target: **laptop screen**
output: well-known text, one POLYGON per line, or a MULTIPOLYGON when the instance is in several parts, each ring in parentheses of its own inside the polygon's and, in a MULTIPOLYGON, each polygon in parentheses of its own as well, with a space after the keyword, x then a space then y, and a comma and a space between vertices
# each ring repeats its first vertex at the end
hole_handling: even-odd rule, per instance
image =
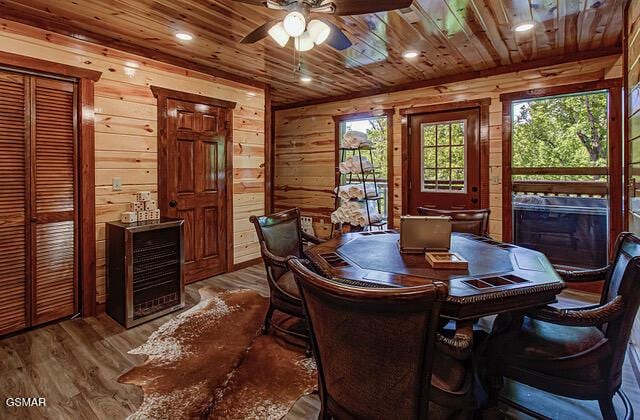
POLYGON ((426 250, 447 250, 450 248, 451 226, 450 218, 445 216, 401 216, 400 242, 401 252, 422 252, 426 250))

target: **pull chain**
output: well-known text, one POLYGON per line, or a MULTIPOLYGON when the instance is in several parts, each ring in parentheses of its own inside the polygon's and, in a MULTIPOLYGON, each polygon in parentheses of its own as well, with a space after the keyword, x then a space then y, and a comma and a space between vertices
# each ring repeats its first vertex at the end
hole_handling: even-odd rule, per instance
POLYGON ((293 71, 294 81, 296 77, 296 73, 302 72, 301 71, 301 53, 296 47, 295 49, 295 45, 297 38, 294 38, 293 59, 293 71))

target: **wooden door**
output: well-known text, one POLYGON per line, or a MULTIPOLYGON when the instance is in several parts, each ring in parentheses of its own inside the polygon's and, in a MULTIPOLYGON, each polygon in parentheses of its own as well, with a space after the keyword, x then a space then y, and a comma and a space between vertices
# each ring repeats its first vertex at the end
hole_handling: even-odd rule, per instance
POLYGON ((76 114, 76 83, 54 80, 10 72, 0 72, 0 335, 68 316, 78 312, 77 275, 77 232, 76 163, 77 159, 76 114))
POLYGON ((31 167, 30 212, 31 230, 32 326, 71 315, 78 311, 77 294, 77 236, 76 157, 76 83, 34 77, 31 81, 31 167))
POLYGON ((227 242, 226 203, 227 199, 226 182, 226 158, 227 119, 231 112, 224 108, 172 99, 167 99, 166 166, 166 173, 160 174, 159 189, 165 189, 160 195, 168 201, 167 214, 171 217, 176 217, 184 219, 185 282, 190 283, 225 272, 226 266, 227 242))
POLYGON ((410 176, 408 192, 409 214, 416 214, 417 206, 438 209, 480 209, 481 185, 480 171, 479 116, 479 108, 468 109, 424 114, 410 115, 409 134, 410 176))
POLYGON ((28 312, 28 249, 27 238, 29 230, 27 198, 28 193, 27 170, 28 157, 26 140, 28 132, 29 111, 27 107, 28 89, 28 78, 19 74, 0 72, 0 244, 0 335, 26 328, 29 322, 28 312))

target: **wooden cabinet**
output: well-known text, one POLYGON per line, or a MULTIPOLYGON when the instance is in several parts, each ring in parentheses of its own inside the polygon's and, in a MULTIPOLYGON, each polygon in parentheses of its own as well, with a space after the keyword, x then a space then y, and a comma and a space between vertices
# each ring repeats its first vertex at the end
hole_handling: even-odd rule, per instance
POLYGON ((77 108, 77 85, 74 81, 57 80, 14 72, 0 71, 0 335, 16 331, 72 315, 78 311, 79 306, 77 289, 78 273, 77 256, 78 252, 77 171, 77 108))
POLYGON ((183 241, 183 221, 179 219, 163 218, 161 220, 132 223, 111 222, 106 224, 107 290, 107 313, 125 327, 129 328, 184 307, 185 301, 183 267, 184 262, 183 241))

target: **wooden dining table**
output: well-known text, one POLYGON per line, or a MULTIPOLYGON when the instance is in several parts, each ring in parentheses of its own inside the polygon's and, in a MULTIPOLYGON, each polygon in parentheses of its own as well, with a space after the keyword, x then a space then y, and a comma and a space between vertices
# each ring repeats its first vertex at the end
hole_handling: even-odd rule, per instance
POLYGON ((309 248, 306 253, 307 257, 318 270, 335 281, 358 287, 379 288, 416 286, 439 280, 449 286, 449 294, 442 308, 441 316, 458 321, 469 320, 505 312, 521 311, 556 302, 556 296, 566 287, 547 258, 540 252, 475 235, 459 233, 452 233, 450 250, 457 253, 468 261, 468 269, 433 269, 426 260, 424 254, 408 254, 400 252, 399 243, 400 235, 396 230, 349 233, 309 248))

